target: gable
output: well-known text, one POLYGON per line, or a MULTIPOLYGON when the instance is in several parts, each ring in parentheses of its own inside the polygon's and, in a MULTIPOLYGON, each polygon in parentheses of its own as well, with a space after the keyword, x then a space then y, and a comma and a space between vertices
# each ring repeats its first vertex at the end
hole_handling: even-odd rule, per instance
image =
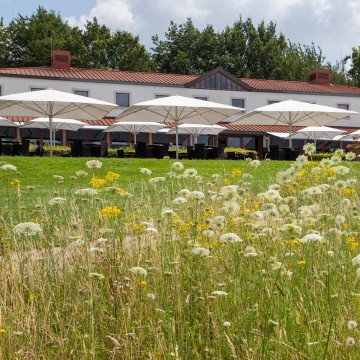
POLYGON ((214 90, 237 91, 249 91, 243 82, 224 69, 219 67, 193 80, 185 85, 185 87, 190 88, 201 89, 214 90))

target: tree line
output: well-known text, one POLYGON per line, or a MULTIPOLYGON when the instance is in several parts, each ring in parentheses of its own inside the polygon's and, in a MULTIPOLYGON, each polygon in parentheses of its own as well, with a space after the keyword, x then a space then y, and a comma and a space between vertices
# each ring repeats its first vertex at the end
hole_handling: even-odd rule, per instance
POLYGON ((140 42, 139 37, 128 32, 119 30, 113 31, 105 25, 100 25, 96 18, 86 22, 84 29, 69 25, 59 14, 40 6, 31 17, 19 15, 6 26, 1 18, 0 23, 0 67, 22 67, 51 65, 51 49, 71 51, 72 66, 76 67, 135 71, 156 72, 200 75, 219 66, 238 77, 303 81, 307 81, 309 70, 323 66, 331 69, 331 83, 355 86, 360 86, 360 47, 354 48, 351 54, 335 64, 327 63, 321 48, 312 43, 308 45, 291 42, 282 33, 278 33, 274 22, 254 24, 250 18, 244 20, 240 17, 232 26, 226 26, 221 32, 216 32, 211 24, 202 30, 197 29, 190 18, 182 25, 171 22, 163 40, 157 35, 152 36, 153 45, 149 52, 140 42), (352 64, 348 71, 344 66, 349 59, 352 64))

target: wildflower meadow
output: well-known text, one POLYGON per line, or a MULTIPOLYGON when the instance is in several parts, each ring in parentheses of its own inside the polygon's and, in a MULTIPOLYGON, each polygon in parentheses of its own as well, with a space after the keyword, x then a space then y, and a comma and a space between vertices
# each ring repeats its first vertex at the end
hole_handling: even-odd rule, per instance
POLYGON ((295 162, 260 161, 256 160, 218 161, 115 159, 32 159, 3 157, 0 166, 1 197, 0 234, 0 358, 5 359, 360 359, 360 209, 359 186, 360 166, 352 156, 337 151, 332 158, 314 162, 311 158, 312 150, 309 146, 295 162))

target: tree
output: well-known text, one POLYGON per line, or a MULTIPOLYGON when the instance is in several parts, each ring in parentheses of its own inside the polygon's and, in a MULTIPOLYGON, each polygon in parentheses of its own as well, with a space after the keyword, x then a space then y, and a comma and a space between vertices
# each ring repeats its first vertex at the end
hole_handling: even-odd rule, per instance
POLYGON ((9 56, 9 66, 33 66, 50 65, 51 61, 51 49, 67 49, 68 45, 66 41, 73 33, 72 28, 65 22, 61 19, 60 15, 52 11, 49 12, 40 6, 32 17, 24 17, 20 14, 16 19, 12 20, 7 28, 9 43, 7 47, 7 51, 9 56))
POLYGON ((352 80, 354 84, 358 87, 360 87, 360 46, 352 48, 352 54, 344 59, 344 61, 351 60, 351 67, 348 72, 348 73, 352 80))

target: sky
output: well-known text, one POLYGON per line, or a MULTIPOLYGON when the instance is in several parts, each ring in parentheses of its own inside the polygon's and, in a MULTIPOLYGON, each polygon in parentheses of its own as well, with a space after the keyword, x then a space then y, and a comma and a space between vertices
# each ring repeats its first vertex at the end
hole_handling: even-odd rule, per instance
POLYGON ((213 25, 215 31, 222 31, 227 25, 231 27, 240 16, 244 19, 250 18, 255 25, 264 20, 266 24, 272 21, 276 24, 278 33, 282 32, 289 41, 296 43, 309 45, 313 43, 321 48, 326 60, 333 64, 352 52, 352 48, 360 45, 360 0, 41 0, 0 0, 0 14, 6 25, 20 14, 24 16, 31 16, 39 6, 58 12, 69 24, 83 27, 87 20, 97 16, 99 24, 105 24, 113 30, 124 30, 140 37, 140 43, 146 46, 149 51, 153 44, 151 38, 154 34, 163 39, 171 21, 180 24, 186 23, 187 18, 191 18, 195 27, 202 31, 207 25, 213 25))

